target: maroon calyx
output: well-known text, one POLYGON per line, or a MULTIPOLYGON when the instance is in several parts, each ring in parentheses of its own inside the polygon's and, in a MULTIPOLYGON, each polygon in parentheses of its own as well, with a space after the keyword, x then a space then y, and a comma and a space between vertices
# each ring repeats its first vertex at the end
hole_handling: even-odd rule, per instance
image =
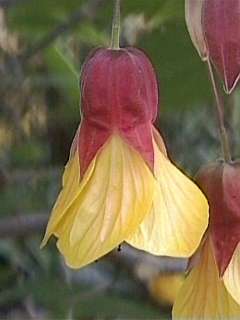
POLYGON ((83 117, 80 129, 79 140, 79 150, 81 169, 81 175, 83 175, 99 149, 103 146, 106 141, 116 132, 141 154, 148 165, 153 169, 154 156, 152 138, 152 125, 156 119, 157 115, 159 98, 158 91, 158 85, 155 71, 150 60, 141 50, 133 48, 127 48, 118 50, 104 49, 98 49, 88 58, 83 68, 81 80, 81 104, 83 117))
POLYGON ((209 202, 210 212, 209 211, 210 217, 209 234, 213 242, 215 256, 220 275, 223 276, 224 273, 230 262, 234 252, 240 240, 240 166, 239 162, 229 164, 225 163, 218 163, 210 165, 201 170, 197 177, 197 181, 205 194, 209 202))

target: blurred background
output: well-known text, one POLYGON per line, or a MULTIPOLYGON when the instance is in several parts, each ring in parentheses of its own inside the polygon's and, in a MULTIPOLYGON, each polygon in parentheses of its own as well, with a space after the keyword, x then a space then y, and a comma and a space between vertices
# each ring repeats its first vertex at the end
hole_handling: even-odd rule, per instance
MULTIPOLYGON (((0 0, 0 319, 170 319, 171 306, 182 280, 186 261, 154 257, 135 250, 125 245, 100 261, 79 271, 71 271, 65 266, 52 241, 44 250, 38 249, 47 219, 61 185, 61 176, 68 156, 71 143, 80 120, 79 103, 79 77, 82 63, 93 47, 108 46, 110 42, 113 0, 0 0)), ((200 60, 191 43, 184 21, 184 0, 122 0, 122 42, 124 46, 133 45, 144 49, 152 59, 160 81, 161 115, 157 124, 166 140, 171 158, 189 174, 193 176, 202 164, 220 157, 214 106, 206 67, 200 60)), ((227 123, 235 156, 239 155, 239 111, 240 95, 237 89, 232 98, 226 100, 227 123)))

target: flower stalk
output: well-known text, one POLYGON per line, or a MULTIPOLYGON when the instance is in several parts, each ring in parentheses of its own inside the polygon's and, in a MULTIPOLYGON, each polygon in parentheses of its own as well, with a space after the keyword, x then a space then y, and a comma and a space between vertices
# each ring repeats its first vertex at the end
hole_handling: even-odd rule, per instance
POLYGON ((221 139, 222 150, 224 158, 224 161, 228 163, 232 161, 229 139, 227 131, 225 126, 224 119, 224 107, 222 98, 220 96, 217 86, 213 70, 211 63, 209 59, 207 59, 208 70, 209 72, 210 78, 212 85, 216 101, 217 114, 219 125, 220 141, 221 139))
POLYGON ((115 5, 113 17, 112 29, 111 48, 111 49, 115 50, 119 50, 120 48, 120 36, 121 20, 121 16, 120 1, 122 0, 115 0, 115 5))

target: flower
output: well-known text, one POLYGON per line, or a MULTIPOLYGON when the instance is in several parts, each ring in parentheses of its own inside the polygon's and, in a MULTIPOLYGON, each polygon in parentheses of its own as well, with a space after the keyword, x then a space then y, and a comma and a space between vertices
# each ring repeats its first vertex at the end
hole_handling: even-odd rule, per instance
POLYGON ((197 180, 205 193, 209 201, 210 215, 210 223, 205 242, 200 247, 191 262, 192 268, 176 300, 173 311, 174 318, 197 319, 223 319, 236 317, 236 319, 240 317, 240 162, 226 163, 219 162, 208 166, 201 170, 198 176, 197 180))
POLYGON ((52 234, 57 238, 57 246, 65 258, 67 265, 73 268, 82 267, 105 255, 124 241, 135 247, 154 254, 186 257, 192 255, 198 246, 208 224, 208 202, 198 187, 178 169, 174 166, 168 158, 163 140, 153 125, 158 113, 158 86, 154 69, 148 57, 140 50, 132 48, 118 50, 106 49, 99 49, 90 55, 83 67, 81 83, 81 103, 83 118, 73 143, 69 161, 64 172, 62 190, 53 209, 43 242, 44 246, 52 234))
POLYGON ((186 21, 193 42, 203 60, 210 59, 218 71, 218 72, 224 81, 227 93, 231 93, 236 86, 240 78, 240 0, 186 0, 186 21))

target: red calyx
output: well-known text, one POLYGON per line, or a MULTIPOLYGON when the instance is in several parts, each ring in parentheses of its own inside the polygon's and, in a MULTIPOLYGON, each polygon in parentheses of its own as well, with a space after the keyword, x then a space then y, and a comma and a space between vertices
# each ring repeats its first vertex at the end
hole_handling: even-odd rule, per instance
POLYGON ((210 60, 211 60, 219 72, 222 78, 224 79, 227 92, 230 93, 236 85, 240 77, 240 0, 205 0, 203 7, 202 16, 203 30, 209 53, 210 60))
POLYGON ((156 120, 158 105, 158 86, 155 71, 148 57, 140 50, 133 48, 127 48, 118 50, 104 49, 97 49, 87 60, 83 68, 81 80, 81 106, 83 115, 83 119, 81 125, 79 139, 79 146, 81 169, 81 174, 84 174, 89 164, 98 151, 112 134, 117 131, 120 135, 138 151, 140 152, 150 167, 153 168, 153 164, 152 123, 156 120))
POLYGON ((222 276, 231 260, 233 254, 240 240, 240 163, 237 162, 229 164, 220 162, 208 166, 201 170, 197 177, 197 181, 207 197, 210 209, 210 221, 209 232, 213 242, 215 255, 220 274, 222 276))

